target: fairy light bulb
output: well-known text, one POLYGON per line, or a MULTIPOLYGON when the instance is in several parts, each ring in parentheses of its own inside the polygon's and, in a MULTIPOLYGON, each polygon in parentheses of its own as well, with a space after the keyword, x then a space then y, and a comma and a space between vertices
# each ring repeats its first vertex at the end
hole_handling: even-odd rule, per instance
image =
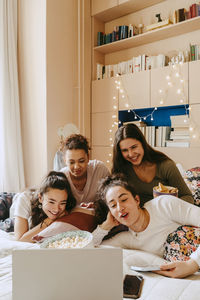
POLYGON ((110 152, 109 154, 110 158, 112 155, 110 152))
POLYGON ((180 103, 183 103, 185 101, 182 99, 180 99, 180 103))
POLYGON ((134 119, 137 119, 137 116, 135 115, 134 119))
POLYGON ((116 85, 118 82, 116 79, 115 81, 116 85))
POLYGON ((111 141, 112 141, 112 138, 108 139, 111 141))
POLYGON ((181 89, 178 89, 177 92, 177 94, 181 94, 181 89))
POLYGON ((114 104, 113 109, 116 110, 117 108, 116 104, 115 106, 114 104))
POLYGON ((112 124, 112 127, 114 127, 114 124, 112 124))
POLYGON ((128 102, 127 104, 126 102, 125 107, 128 108, 129 106, 128 102))
POLYGON ((111 134, 112 130, 112 129, 110 129, 109 131, 111 134))
POLYGON ((159 92, 160 94, 164 92, 163 91, 162 89, 159 89, 159 92))
POLYGON ((129 108, 128 113, 130 113, 130 109, 129 108))
POLYGON ((163 100, 160 100, 160 104, 163 104, 164 103, 163 100))
POLYGON ((121 121, 119 121, 118 124, 121 124, 121 121))
POLYGON ((196 134, 193 134, 192 137, 194 140, 196 138, 196 134))
POLYGON ((151 121, 153 121, 154 120, 152 115, 151 117, 151 121))
POLYGON ((113 100, 116 100, 116 96, 113 96, 113 100))
POLYGON ((182 79, 179 80, 181 81, 179 82, 184 83, 184 80, 182 79))
POLYGON ((107 160, 107 164, 108 163, 111 161, 107 160))
POLYGON ((121 95, 124 91, 123 89, 120 89, 120 90, 121 95))
POLYGON ((170 80, 170 76, 168 74, 166 77, 166 80, 170 80))
POLYGON ((120 87, 118 86, 116 86, 116 89, 120 89, 120 87))
POLYGON ((122 98, 125 98, 125 95, 123 93, 122 98))
POLYGON ((169 81, 168 84, 168 86, 172 87, 172 82, 169 81))
MULTIPOLYGON (((142 118, 144 119, 145 120, 146 120, 146 116, 142 118)), ((140 119, 140 121, 141 121, 141 120, 140 119)))
POLYGON ((112 115, 112 118, 116 118, 117 116, 116 115, 112 115))
POLYGON ((191 126, 190 125, 189 130, 192 132, 194 128, 191 126))
POLYGON ((181 76, 180 75, 178 72, 174 75, 177 77, 181 76))
POLYGON ((157 107, 155 107, 155 110, 157 110, 157 107))

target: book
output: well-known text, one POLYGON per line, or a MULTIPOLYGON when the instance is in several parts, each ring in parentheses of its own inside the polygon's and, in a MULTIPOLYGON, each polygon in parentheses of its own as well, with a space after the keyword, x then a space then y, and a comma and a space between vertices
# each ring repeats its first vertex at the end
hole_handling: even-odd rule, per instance
POLYGON ((170 140, 166 141, 166 147, 188 147, 190 146, 190 142, 188 141, 179 141, 173 140, 175 141, 168 141, 170 140))
POLYGON ((187 115, 176 115, 174 116, 170 116, 171 123, 171 127, 188 127, 189 129, 189 116, 187 115))
POLYGON ((174 135, 170 134, 170 139, 175 140, 189 140, 190 139, 190 135, 174 135))
POLYGON ((170 133, 171 129, 171 127, 167 126, 162 126, 162 136, 161 143, 161 147, 165 147, 166 145, 166 141, 169 140, 170 133))
POLYGON ((160 126, 161 127, 156 127, 156 147, 161 147, 162 145, 162 127, 160 126))
POLYGON ((186 9, 184 8, 180 8, 179 10, 178 8, 177 15, 177 20, 178 18, 177 22, 181 22, 185 20, 185 15, 186 9))

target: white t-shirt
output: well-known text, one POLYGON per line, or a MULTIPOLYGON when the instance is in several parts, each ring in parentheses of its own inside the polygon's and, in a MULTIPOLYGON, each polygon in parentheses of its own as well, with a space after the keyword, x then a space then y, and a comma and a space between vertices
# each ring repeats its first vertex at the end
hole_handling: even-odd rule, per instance
POLYGON ((13 217, 20 217, 28 220, 29 225, 30 227, 31 221, 31 208, 32 192, 28 191, 24 191, 26 192, 19 193, 16 195, 13 203, 11 207, 13 211, 13 217))
MULTIPOLYGON (((150 221, 148 227, 142 232, 137 233, 130 229, 126 232, 122 232, 111 238, 102 242, 102 244, 114 246, 124 248, 141 250, 149 252, 155 254, 159 256, 163 256, 164 250, 163 245, 167 238, 168 234, 176 230, 178 226, 183 225, 187 225, 196 226, 200 227, 200 207, 193 205, 173 196, 160 196, 144 204, 144 206, 149 213, 150 217, 150 221)), ((108 231, 100 229, 99 225, 93 233, 94 237, 94 245, 100 244, 103 238, 108 232, 108 231)), ((200 246, 191 256, 200 266, 200 246)))
POLYGON ((87 167, 87 179, 86 184, 83 190, 81 191, 77 190, 72 181, 70 176, 69 169, 68 167, 62 168, 60 171, 65 173, 67 177, 71 187, 72 192, 77 201, 77 204, 80 204, 82 202, 93 202, 95 199, 100 180, 105 177, 109 175, 109 172, 107 168, 104 164, 103 162, 96 160, 90 160, 87 167))

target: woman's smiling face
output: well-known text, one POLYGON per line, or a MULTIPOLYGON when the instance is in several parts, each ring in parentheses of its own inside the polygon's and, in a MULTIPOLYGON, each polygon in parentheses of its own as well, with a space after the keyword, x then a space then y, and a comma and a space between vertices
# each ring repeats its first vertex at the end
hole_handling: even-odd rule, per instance
POLYGON ((45 213, 51 220, 55 220, 56 219, 64 213, 66 209, 66 206, 68 195, 66 191, 67 190, 63 190, 50 188, 48 191, 41 196, 40 197, 39 201, 42 205, 42 208, 45 213))
POLYGON ((140 208, 139 203, 140 205, 139 197, 137 196, 133 197, 133 195, 127 190, 124 187, 120 186, 114 186, 109 188, 106 194, 106 201, 110 211, 117 221, 129 227, 130 228, 135 224, 138 222, 140 214, 140 208))
POLYGON ((122 155, 124 158, 126 160, 132 163, 133 166, 137 166, 141 164, 144 156, 144 150, 142 145, 141 142, 135 139, 131 138, 127 138, 121 141, 120 141, 119 145, 122 155))

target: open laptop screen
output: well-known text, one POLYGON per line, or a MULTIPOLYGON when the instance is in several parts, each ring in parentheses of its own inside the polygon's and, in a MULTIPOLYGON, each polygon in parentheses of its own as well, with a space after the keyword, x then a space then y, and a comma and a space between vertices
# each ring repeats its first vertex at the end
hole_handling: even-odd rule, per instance
POLYGON ((123 300, 123 283, 122 250, 113 248, 101 248, 97 249, 43 249, 19 250, 13 251, 13 300, 83 300, 123 300))

